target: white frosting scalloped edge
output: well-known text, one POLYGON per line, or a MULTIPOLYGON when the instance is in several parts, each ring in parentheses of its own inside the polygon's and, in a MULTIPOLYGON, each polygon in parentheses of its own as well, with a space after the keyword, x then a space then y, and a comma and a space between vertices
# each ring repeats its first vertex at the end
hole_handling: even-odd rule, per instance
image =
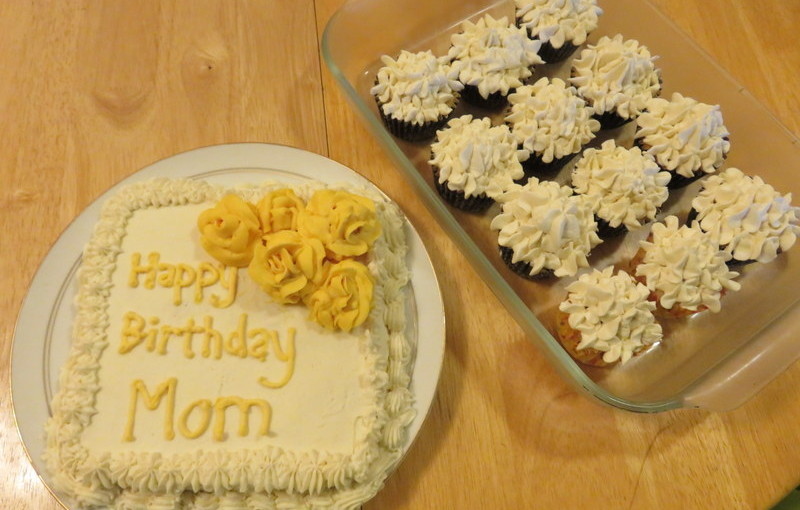
POLYGON ((675 92, 670 99, 654 98, 647 101, 644 112, 636 119, 637 125, 636 138, 641 140, 648 154, 654 157, 660 166, 688 178, 693 177, 696 172, 713 173, 722 163, 730 148, 729 133, 723 122, 720 106, 704 104, 675 92))
POLYGON ((447 57, 436 57, 430 50, 414 53, 402 50, 396 60, 387 55, 380 57, 384 65, 377 73, 377 83, 369 91, 378 98, 383 114, 410 124, 421 125, 446 117, 451 113, 458 99, 457 92, 463 89, 463 84, 458 79, 460 63, 451 64, 447 57))
POLYGON ((567 41, 577 46, 584 43, 589 33, 597 28, 599 16, 603 13, 596 0, 515 0, 515 16, 518 20, 519 25, 524 27, 529 31, 530 35, 544 42, 548 42, 556 49, 561 48, 567 41))
POLYGON ((451 36, 451 46, 448 53, 450 59, 461 64, 459 80, 466 85, 476 86, 481 96, 486 99, 491 94, 497 92, 507 95, 509 90, 522 85, 524 80, 532 75, 531 66, 544 63, 538 54, 542 42, 529 38, 525 29, 511 25, 505 16, 497 20, 487 13, 475 23, 468 20, 462 24, 461 31, 451 36))
POLYGON ((697 197, 692 200, 692 207, 698 214, 697 219, 704 230, 735 259, 741 261, 754 260, 768 262, 776 258, 779 251, 786 251, 794 245, 800 232, 800 208, 791 205, 791 193, 782 195, 759 177, 750 177, 737 168, 731 167, 720 173, 707 178, 697 197))
POLYGON ((670 173, 661 170, 651 157, 644 154, 636 147, 629 149, 617 145, 613 139, 608 139, 598 148, 587 149, 575 166, 572 173, 572 185, 576 192, 586 196, 591 204, 596 215, 608 223, 613 228, 623 224, 629 229, 640 227, 643 223, 654 219, 660 206, 665 202, 669 195, 667 184, 671 178, 670 173))
POLYGON ((545 163, 579 152, 583 146, 593 139, 601 124, 592 117, 593 112, 577 94, 576 89, 557 77, 551 81, 546 77, 538 80, 532 85, 521 86, 509 95, 510 112, 504 120, 511 125, 512 132, 519 145, 531 153, 539 155, 545 163))
POLYGON ((512 263, 525 262, 531 266, 530 275, 536 275, 544 269, 552 269, 557 277, 575 275, 580 268, 589 266, 587 258, 592 248, 602 242, 596 233, 597 225, 589 205, 582 196, 573 195, 571 188, 552 181, 540 181, 532 176, 524 186, 516 185, 496 199, 502 204, 500 213, 491 220, 490 228, 498 231, 498 244, 513 250, 512 263))
POLYGON ((230 508, 356 508, 377 493, 391 469, 399 462, 407 436, 407 429, 415 415, 410 384, 413 347, 405 334, 405 289, 409 276, 405 263, 406 246, 402 213, 380 194, 366 188, 311 182, 294 187, 301 198, 325 187, 342 189, 366 196, 375 201, 383 232, 374 245, 369 267, 376 280, 374 303, 360 347, 366 366, 375 367, 364 373, 375 407, 365 413, 356 431, 353 455, 327 454, 323 452, 292 452, 274 447, 226 452, 163 455, 159 453, 91 455, 81 443, 81 434, 92 418, 98 384, 97 375, 103 350, 107 347, 107 299, 109 284, 128 219, 138 209, 217 201, 230 190, 251 201, 260 198, 266 191, 286 187, 283 183, 265 183, 261 186, 245 186, 228 190, 202 181, 158 179, 127 185, 103 204, 101 215, 84 255, 79 275, 80 288, 76 299, 77 315, 69 359, 61 371, 59 389, 52 402, 53 415, 46 423, 47 442, 44 459, 55 489, 69 497, 79 508, 134 509, 145 503, 148 509, 176 510, 195 507, 193 493, 211 492, 237 502, 237 493, 249 493, 242 506, 226 505, 230 508))
POLYGON ((700 229, 696 221, 691 227, 687 225, 680 226, 676 216, 668 216, 662 221, 653 225, 651 232, 651 239, 639 242, 645 254, 643 260, 636 268, 636 275, 644 277, 647 287, 652 291, 660 293, 659 303, 666 309, 671 309, 676 305, 685 309, 695 311, 704 306, 713 312, 720 312, 720 300, 723 289, 734 291, 739 290, 740 284, 733 279, 739 274, 728 269, 726 261, 730 259, 729 255, 722 251, 714 240, 700 229))
POLYGON ((465 115, 450 120, 445 128, 437 131, 436 140, 431 146, 432 157, 429 163, 439 168, 439 182, 446 185, 451 190, 464 192, 466 197, 484 194, 493 199, 513 185, 514 180, 520 179, 525 175, 519 160, 527 158, 528 154, 524 151, 518 150, 516 141, 506 125, 492 126, 489 118, 475 118, 471 115, 465 115))
POLYGON ((613 274, 613 266, 600 271, 595 269, 588 273, 584 273, 574 282, 567 286, 568 296, 559 306, 560 310, 568 314, 568 321, 571 328, 581 333, 581 339, 576 350, 591 348, 603 352, 603 360, 607 363, 614 363, 619 359, 623 365, 637 352, 650 345, 662 340, 662 328, 653 315, 656 305, 648 299, 650 292, 646 286, 635 281, 630 275, 623 271, 613 274))
POLYGON ((660 78, 660 71, 654 64, 657 57, 652 56, 647 48, 634 39, 623 40, 622 35, 618 34, 611 38, 604 36, 594 45, 588 45, 573 62, 570 82, 577 88, 579 93, 598 115, 609 112, 613 112, 625 119, 635 118, 642 112, 648 100, 658 95, 661 89, 660 78))

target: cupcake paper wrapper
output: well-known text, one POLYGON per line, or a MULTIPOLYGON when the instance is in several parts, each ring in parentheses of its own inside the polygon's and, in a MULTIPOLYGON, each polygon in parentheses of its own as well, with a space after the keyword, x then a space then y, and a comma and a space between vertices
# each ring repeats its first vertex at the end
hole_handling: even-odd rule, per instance
POLYGON ((421 124, 415 124, 396 119, 384 113, 380 103, 378 103, 378 110, 381 118, 384 124, 393 135, 404 140, 412 142, 427 140, 433 137, 438 129, 442 129, 452 115, 452 110, 449 115, 442 117, 438 120, 421 124))
POLYGON ((606 221, 600 218, 595 215, 595 219, 598 225, 597 229, 597 233, 600 238, 605 239, 616 237, 625 234, 628 230, 624 223, 620 223, 617 227, 613 227, 606 221))
POLYGON ((477 86, 471 85, 465 85, 463 90, 461 92, 461 97, 469 103, 475 106, 486 109, 492 109, 492 110, 501 108, 507 104, 507 96, 498 91, 491 94, 486 98, 482 97, 477 86))
POLYGON ((550 64, 560 62, 568 58, 578 47, 567 40, 561 48, 554 48, 550 42, 542 42, 541 48, 538 55, 544 60, 546 64, 550 64))
POLYGON ((633 119, 626 119, 622 117, 615 112, 605 112, 605 113, 593 115, 593 118, 597 120, 600 124, 602 130, 614 129, 622 126, 631 121, 633 119))
POLYGON ((529 263, 521 261, 514 263, 512 261, 513 253, 513 249, 503 246, 499 246, 500 255, 505 264, 516 274, 531 281, 542 280, 550 277, 554 274, 553 270, 544 268, 539 273, 532 275, 530 273, 532 268, 529 263))
POLYGON ((490 207, 495 201, 484 194, 474 195, 467 197, 463 191, 452 190, 444 183, 439 183, 439 176, 440 172, 439 167, 432 167, 433 173, 433 180, 438 193, 447 202, 454 207, 467 212, 479 213, 484 211, 490 207))
POLYGON ((543 177, 551 177, 575 156, 575 154, 571 154, 554 160, 548 163, 543 162, 540 155, 536 154, 531 154, 529 158, 521 163, 525 174, 523 181, 527 181, 529 177, 533 176, 538 178, 543 177))

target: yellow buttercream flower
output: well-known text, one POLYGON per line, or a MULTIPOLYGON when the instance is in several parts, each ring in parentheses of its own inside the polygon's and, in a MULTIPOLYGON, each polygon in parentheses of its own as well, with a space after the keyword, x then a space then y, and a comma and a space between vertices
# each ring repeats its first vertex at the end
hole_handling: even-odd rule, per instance
POLYGON ((257 206, 259 216, 264 234, 286 230, 297 230, 297 223, 299 214, 304 210, 305 206, 302 200, 291 189, 285 188, 270 192, 261 199, 257 206))
POLYGON ((224 264, 239 267, 246 267, 252 258, 254 245, 261 236, 260 226, 256 208, 236 195, 230 194, 222 198, 213 208, 205 210, 200 214, 197 224, 201 235, 200 242, 204 249, 213 257, 224 264))
POLYGON ((298 230, 306 236, 315 237, 323 241, 330 257, 336 261, 348 257, 355 257, 366 253, 380 234, 381 227, 377 217, 375 203, 364 197, 339 190, 320 190, 313 195, 299 217, 298 230))
POLYGON ((305 301, 310 311, 309 318, 329 330, 339 329, 347 332, 363 323, 368 317, 372 302, 374 282, 368 268, 363 264, 351 259, 346 260, 330 265, 324 282, 319 288, 309 295, 305 301))
POLYGON ((279 304, 292 304, 298 302, 318 287, 325 280, 325 248, 320 240, 306 237, 293 230, 285 230, 267 235, 255 246, 254 255, 248 269, 251 278, 279 304))

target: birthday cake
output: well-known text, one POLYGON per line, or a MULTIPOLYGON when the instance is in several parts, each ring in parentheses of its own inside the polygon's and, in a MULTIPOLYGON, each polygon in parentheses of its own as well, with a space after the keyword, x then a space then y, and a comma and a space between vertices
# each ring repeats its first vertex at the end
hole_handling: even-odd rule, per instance
POLYGON ((202 181, 161 179, 130 184, 107 201, 84 253, 78 280, 77 309, 70 354, 62 371, 47 427, 46 465, 55 489, 75 508, 157 509, 222 508, 230 509, 357 508, 379 490, 387 475, 400 459, 414 411, 410 380, 414 345, 406 327, 407 281, 404 221, 398 207, 370 189, 309 182, 297 185, 270 183, 228 189, 202 181))

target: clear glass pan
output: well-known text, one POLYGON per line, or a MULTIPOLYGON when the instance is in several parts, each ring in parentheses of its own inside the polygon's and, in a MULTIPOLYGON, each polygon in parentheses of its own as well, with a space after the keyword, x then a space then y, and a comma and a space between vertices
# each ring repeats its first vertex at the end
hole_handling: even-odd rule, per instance
MULTIPOLYGON (((720 410, 738 407, 800 356, 800 343, 792 337, 800 324, 800 247, 789 251, 768 264, 750 264, 741 271, 742 290, 725 296, 720 314, 702 313, 691 318, 664 323, 665 341, 621 367, 597 369, 577 364, 551 335, 554 311, 565 295, 564 288, 572 279, 543 283, 530 282, 510 273, 498 256, 496 234, 488 228, 496 208, 482 215, 463 213, 444 204, 433 187, 427 143, 408 143, 394 138, 382 125, 373 97, 368 93, 383 54, 396 55, 402 48, 413 52, 431 48, 436 54, 446 54, 450 36, 464 19, 475 19, 485 12, 513 17, 513 2, 465 0, 352 0, 341 8, 330 21, 323 36, 322 49, 324 59, 360 117, 398 165, 412 187, 535 344, 546 354, 564 377, 601 401, 630 411, 651 412, 690 407, 720 410)), ((646 0, 600 0, 604 13, 588 42, 619 33, 645 44, 658 59, 664 83, 663 98, 677 91, 703 102, 721 105, 733 145, 725 166, 736 166, 751 175, 759 175, 781 192, 800 197, 800 142, 740 85, 646 0)), ((616 241, 607 242, 595 249, 590 261, 594 267, 624 266, 649 230, 647 226, 616 241)), ((701 183, 673 192, 659 216, 675 214, 684 219, 701 183)), ((535 76, 568 77, 570 62, 538 67, 535 76)), ((611 136, 627 147, 632 143, 632 125, 605 133, 592 146, 611 136)), ((568 179, 571 164, 558 174, 561 181, 568 179)), ((461 106, 456 114, 482 112, 461 106)))

